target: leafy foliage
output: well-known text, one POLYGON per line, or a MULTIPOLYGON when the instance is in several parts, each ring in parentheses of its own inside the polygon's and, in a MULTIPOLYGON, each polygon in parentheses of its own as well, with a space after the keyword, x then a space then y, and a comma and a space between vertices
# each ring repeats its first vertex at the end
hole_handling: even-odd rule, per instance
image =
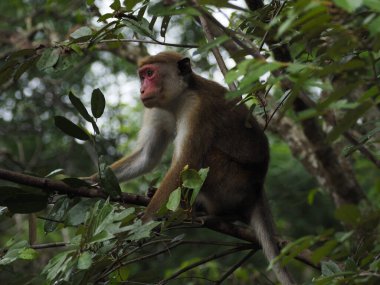
MULTIPOLYGON (((161 45, 176 41, 186 53, 187 44, 197 43, 197 48, 192 50, 197 67, 212 73, 216 67, 205 59, 214 48, 221 49, 224 60, 231 58, 236 64, 225 76, 225 83, 236 83, 238 88, 227 95, 231 98, 237 98, 263 120, 271 141, 272 159, 266 187, 271 198, 278 228, 292 238, 275 262, 289 265, 300 284, 378 284, 380 271, 379 252, 380 185, 379 156, 380 5, 377 0, 286 1, 246 1, 250 9, 238 7, 234 1, 198 1, 199 7, 185 1, 111 1, 107 11, 97 2, 38 1, 2 1, 0 7, 4 12, 0 22, 0 167, 60 180, 74 188, 89 187, 88 183, 71 176, 88 175, 90 160, 99 174, 101 188, 109 200, 73 197, 1 181, 0 213, 1 244, 0 259, 0 280, 14 280, 20 284, 64 283, 73 284, 92 284, 103 281, 115 284, 128 281, 149 284, 160 282, 183 283, 183 279, 175 280, 175 276, 186 277, 185 284, 208 284, 210 280, 218 282, 223 274, 241 259, 240 252, 251 248, 227 237, 205 231, 184 229, 183 225, 194 222, 191 215, 196 198, 207 175, 208 169, 184 169, 181 175, 182 186, 171 194, 160 220, 142 225, 139 219, 143 209, 122 203, 110 202, 120 198, 125 190, 138 192, 156 184, 170 161, 166 157, 157 172, 121 187, 108 164, 132 147, 137 131, 137 112, 142 109, 127 98, 115 95, 115 90, 125 90, 126 86, 112 84, 110 73, 118 83, 126 79, 120 75, 134 71, 137 57, 146 54, 150 47, 142 46, 141 41, 161 45), (38 241, 52 247, 63 240, 63 249, 51 253, 26 242, 25 223, 12 213, 38 213, 38 241), (206 14, 213 16, 220 11, 229 13, 227 22, 210 43, 205 41, 197 17, 206 14), (321 270, 310 270, 305 264, 295 261, 299 254, 309 252, 309 261, 321 270), (207 259, 231 249, 233 253, 221 259, 207 259), (361 201, 344 200, 358 194, 369 197, 361 201), (162 258, 169 251, 170 258, 162 258)), ((229 274, 226 284, 249 284, 266 282, 265 266, 258 255, 229 274)))

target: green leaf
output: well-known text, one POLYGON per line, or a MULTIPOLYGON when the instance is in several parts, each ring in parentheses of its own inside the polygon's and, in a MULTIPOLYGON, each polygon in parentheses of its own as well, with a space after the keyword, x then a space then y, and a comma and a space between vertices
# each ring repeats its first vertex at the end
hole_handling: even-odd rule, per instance
POLYGON ((69 251, 65 251, 58 254, 51 258, 48 263, 44 268, 41 274, 46 275, 46 276, 48 280, 53 280, 61 275, 61 273, 66 271, 71 260, 72 260, 72 256, 75 252, 75 250, 71 250, 69 251))
MULTIPOLYGON (((375 36, 379 34, 380 32, 380 16, 377 17, 373 20, 372 20, 368 26, 368 28, 370 32, 371 36, 375 36)), ((380 6, 380 3, 379 4, 380 6)))
POLYGON ((337 264, 332 261, 329 261, 325 262, 321 262, 322 275, 325 276, 330 276, 337 273, 341 272, 341 270, 337 264))
POLYGON ((313 251, 311 258, 311 259, 314 264, 318 264, 322 259, 326 257, 336 248, 337 244, 338 244, 336 240, 329 240, 320 247, 313 251))
POLYGON ((80 140, 84 140, 85 141, 90 139, 90 137, 88 133, 81 127, 75 124, 69 120, 64 117, 60 116, 55 116, 54 118, 56 127, 58 127, 61 131, 70 136, 76 138, 80 140))
POLYGON ((10 54, 8 60, 13 60, 20 57, 26 58, 24 57, 29 57, 35 54, 36 53, 36 49, 22 49, 17 51, 16 51, 10 54))
POLYGON ((317 195, 318 189, 316 188, 312 189, 311 189, 308 194, 307 199, 309 205, 313 205, 315 199, 316 193, 317 195))
POLYGON ((121 194, 121 189, 117 178, 111 168, 107 166, 104 172, 104 176, 102 176, 101 180, 101 184, 103 187, 104 192, 111 196, 113 198, 119 197, 121 194))
POLYGON ((240 86, 242 89, 246 86, 252 85, 254 82, 259 80, 261 76, 263 76, 267 73, 275 70, 280 68, 284 65, 283 64, 279 62, 268 62, 264 63, 260 63, 255 65, 255 68, 250 68, 249 71, 241 81, 240 86))
POLYGON ((61 196, 55 203, 53 207, 50 211, 45 222, 44 227, 44 231, 47 233, 54 231, 57 227, 58 226, 58 222, 62 221, 63 223, 64 218, 69 207, 70 199, 65 196, 61 196))
POLYGON ((26 61, 20 64, 13 76, 14 80, 17 81, 21 76, 24 73, 29 69, 34 66, 38 59, 38 57, 36 57, 34 58, 26 61))
POLYGON ((161 37, 165 37, 167 30, 171 17, 169 16, 164 16, 162 21, 161 26, 160 33, 161 37))
POLYGON ((359 105, 358 107, 352 110, 347 111, 345 115, 344 116, 327 136, 327 140, 328 142, 332 142, 336 140, 340 135, 351 127, 367 110, 373 106, 373 103, 369 100, 368 100, 359 105))
POLYGON ((60 51, 59 49, 49 48, 47 49, 45 49, 38 61, 36 65, 38 69, 42 71, 52 67, 57 63, 60 56, 60 51))
POLYGON ((119 10, 121 9, 121 5, 120 0, 114 0, 113 2, 109 7, 115 11, 119 10))
POLYGON ((87 26, 83 26, 76 30, 72 33, 70 35, 71 38, 76 39, 92 35, 92 29, 87 26))
POLYGON ((334 3, 339 7, 340 7, 349 12, 353 12, 354 11, 363 4, 363 0, 333 0, 334 3))
POLYGON ((357 206, 352 204, 345 204, 336 209, 335 213, 335 217, 339 220, 345 223, 353 225, 357 225, 358 224, 360 220, 361 214, 357 206))
POLYGON ((87 242, 89 243, 93 243, 102 242, 114 238, 114 235, 105 230, 104 230, 100 232, 91 237, 91 239, 87 242))
POLYGON ((85 119, 89 122, 92 122, 93 120, 94 119, 90 116, 85 107, 79 98, 77 97, 70 91, 69 94, 69 98, 71 102, 73 105, 82 116, 85 119))
POLYGON ((170 194, 168 202, 166 204, 167 209, 171 210, 172 211, 176 211, 180 204, 181 198, 181 190, 182 189, 178 188, 175 190, 170 194))
POLYGON ((99 88, 93 90, 91 100, 91 107, 92 113, 95 118, 99 118, 103 114, 105 107, 105 98, 103 94, 99 88))
POLYGON ((205 53, 212 49, 213 48, 220 46, 221 44, 230 39, 229 36, 225 35, 222 35, 204 45, 199 48, 198 47, 197 53, 202 54, 200 53, 205 53))
POLYGON ((126 26, 127 27, 133 30, 135 33, 152 38, 154 38, 154 36, 151 32, 149 28, 149 22, 144 18, 140 20, 142 21, 138 21, 131 19, 127 19, 123 20, 123 22, 126 26))
POLYGON ((363 0, 364 4, 369 7, 375 11, 380 12, 380 9, 379 0, 363 0))
POLYGON ((202 169, 198 172, 192 169, 187 169, 183 170, 181 174, 182 184, 183 186, 194 190, 193 191, 190 201, 191 206, 194 203, 197 196, 207 176, 209 169, 210 168, 204 168, 206 169, 202 169))
POLYGON ((99 201, 96 199, 87 198, 83 198, 67 212, 66 221, 67 224, 72 226, 76 226, 81 224, 85 222, 86 214, 93 205, 99 201))
POLYGON ((0 265, 5 265, 9 264, 13 262, 19 258, 19 253, 23 250, 28 246, 26 241, 20 241, 10 245, 10 246, 7 244, 9 247, 5 254, 1 256, 0 261, 0 265))
POLYGON ((78 45, 74 43, 70 45, 70 48, 75 51, 78 55, 83 56, 84 53, 83 52, 79 45, 78 45))
POLYGON ((139 221, 135 223, 131 229, 130 234, 131 235, 127 238, 133 241, 137 241, 150 237, 151 235, 152 230, 162 223, 161 222, 151 221, 147 223, 143 224, 141 224, 141 220, 139 220, 139 221))
POLYGON ((84 252, 80 254, 78 261, 78 269, 83 270, 85 270, 91 267, 92 263, 92 255, 87 251, 84 252))
POLYGON ((19 251, 19 258, 22 259, 27 260, 31 260, 36 259, 39 255, 39 253, 35 250, 32 248, 24 248, 19 251))
POLYGON ((136 4, 140 2, 140 0, 124 0, 123 3, 126 8, 127 11, 131 11, 136 5, 136 4))
POLYGON ((352 271, 354 272, 358 270, 358 267, 355 261, 352 257, 348 257, 345 262, 345 271, 352 271))

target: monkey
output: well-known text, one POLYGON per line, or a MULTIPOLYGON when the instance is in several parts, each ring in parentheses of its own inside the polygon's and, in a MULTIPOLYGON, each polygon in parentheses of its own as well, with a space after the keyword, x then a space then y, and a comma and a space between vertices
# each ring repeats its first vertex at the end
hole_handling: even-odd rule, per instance
MULTIPOLYGON (((138 73, 141 83, 140 98, 145 108, 143 123, 138 136, 136 149, 129 155, 113 163, 111 167, 120 182, 126 181, 151 171, 159 162, 168 145, 173 141, 174 149, 170 167, 148 205, 142 218, 143 222, 154 219, 156 213, 166 202, 173 191, 180 186, 180 174, 186 165, 191 169, 210 168, 207 176, 195 203, 209 215, 216 216, 237 216, 239 220, 251 226, 258 239, 268 260, 274 259, 279 253, 275 238, 273 221, 264 191, 264 184, 269 162, 269 147, 267 137, 245 104, 237 104, 238 100, 226 100, 227 89, 215 82, 201 77, 192 71, 190 59, 174 52, 163 52, 156 55, 143 58, 138 63, 138 73)), ((274 270, 281 284, 294 284, 287 270, 276 264, 274 270)), ((96 174, 91 178, 96 181, 96 174)))

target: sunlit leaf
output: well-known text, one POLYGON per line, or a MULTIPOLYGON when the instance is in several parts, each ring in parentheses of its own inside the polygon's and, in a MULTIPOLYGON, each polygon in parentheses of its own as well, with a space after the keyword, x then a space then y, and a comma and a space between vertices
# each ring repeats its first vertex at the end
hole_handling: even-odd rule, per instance
POLYGON ((44 225, 44 231, 47 233, 54 231, 58 225, 58 222, 63 222, 64 217, 69 207, 69 204, 70 200, 68 197, 64 196, 62 197, 61 197, 57 200, 47 216, 47 218, 44 225))
POLYGON ((70 35, 71 38, 76 39, 81 38, 86 36, 90 36, 92 35, 92 31, 91 28, 87 27, 88 26, 83 26, 76 30, 72 33, 70 35))
POLYGON ((19 258, 22 259, 27 260, 31 260, 36 259, 39 255, 39 253, 35 250, 32 248, 25 248, 19 251, 19 258))
POLYGON ((380 12, 380 9, 379 0, 362 0, 365 5, 369 7, 375 11, 380 12))
POLYGON ((354 11, 363 4, 363 0, 333 0, 334 3, 338 6, 349 12, 353 12, 354 11))
POLYGON ((166 204, 167 209, 171 210, 172 211, 176 211, 180 204, 181 198, 181 190, 182 189, 178 188, 177 189, 173 191, 170 195, 167 203, 166 204))
POLYGON ((120 0, 114 0, 113 2, 109 7, 115 11, 119 10, 121 9, 121 5, 120 0))
POLYGON ((38 69, 42 71, 47 69, 48 68, 52 67, 57 63, 60 56, 60 50, 55 48, 47 48, 49 49, 45 49, 38 61, 36 65, 38 69))
POLYGON ((341 270, 337 264, 332 261, 321 262, 321 267, 322 275, 325 276, 329 276, 334 274, 337 273, 341 272, 341 270))
POLYGON ((140 20, 142 21, 138 21, 131 19, 126 19, 123 21, 126 26, 131 29, 135 32, 141 35, 151 37, 149 38, 154 38, 154 36, 151 32, 149 28, 149 22, 145 19, 144 18, 140 20))
POLYGON ((87 251, 81 253, 78 259, 78 269, 83 270, 85 270, 91 267, 92 263, 92 255, 87 251))

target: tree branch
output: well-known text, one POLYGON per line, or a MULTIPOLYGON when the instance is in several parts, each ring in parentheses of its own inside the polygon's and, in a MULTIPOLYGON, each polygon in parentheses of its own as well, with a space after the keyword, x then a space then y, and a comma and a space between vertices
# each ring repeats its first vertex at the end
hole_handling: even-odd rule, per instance
POLYGON ((165 284, 169 281, 174 279, 183 273, 192 269, 198 266, 206 263, 212 260, 216 259, 241 251, 249 249, 251 249, 251 247, 247 246, 242 246, 234 248, 223 251, 220 253, 214 254, 201 260, 197 262, 195 262, 181 269, 174 273, 169 277, 160 281, 159 284, 165 284))
MULTIPOLYGON (((108 198, 107 194, 100 189, 81 187, 75 188, 68 185, 61 181, 58 181, 46 178, 37 177, 29 175, 19 173, 3 169, 0 168, 0 179, 10 181, 21 184, 39 188, 44 190, 48 192, 57 192, 61 194, 65 194, 75 196, 94 198, 101 198, 106 199, 108 198)), ((126 193, 122 193, 121 197, 112 199, 110 200, 125 203, 129 203, 141 206, 145 206, 149 203, 149 198, 141 195, 133 195, 126 193)))
POLYGON ((254 250, 252 250, 240 260, 235 264, 229 268, 217 282, 215 282, 215 285, 219 285, 223 282, 237 269, 241 266, 252 256, 253 256, 256 251, 254 250))

